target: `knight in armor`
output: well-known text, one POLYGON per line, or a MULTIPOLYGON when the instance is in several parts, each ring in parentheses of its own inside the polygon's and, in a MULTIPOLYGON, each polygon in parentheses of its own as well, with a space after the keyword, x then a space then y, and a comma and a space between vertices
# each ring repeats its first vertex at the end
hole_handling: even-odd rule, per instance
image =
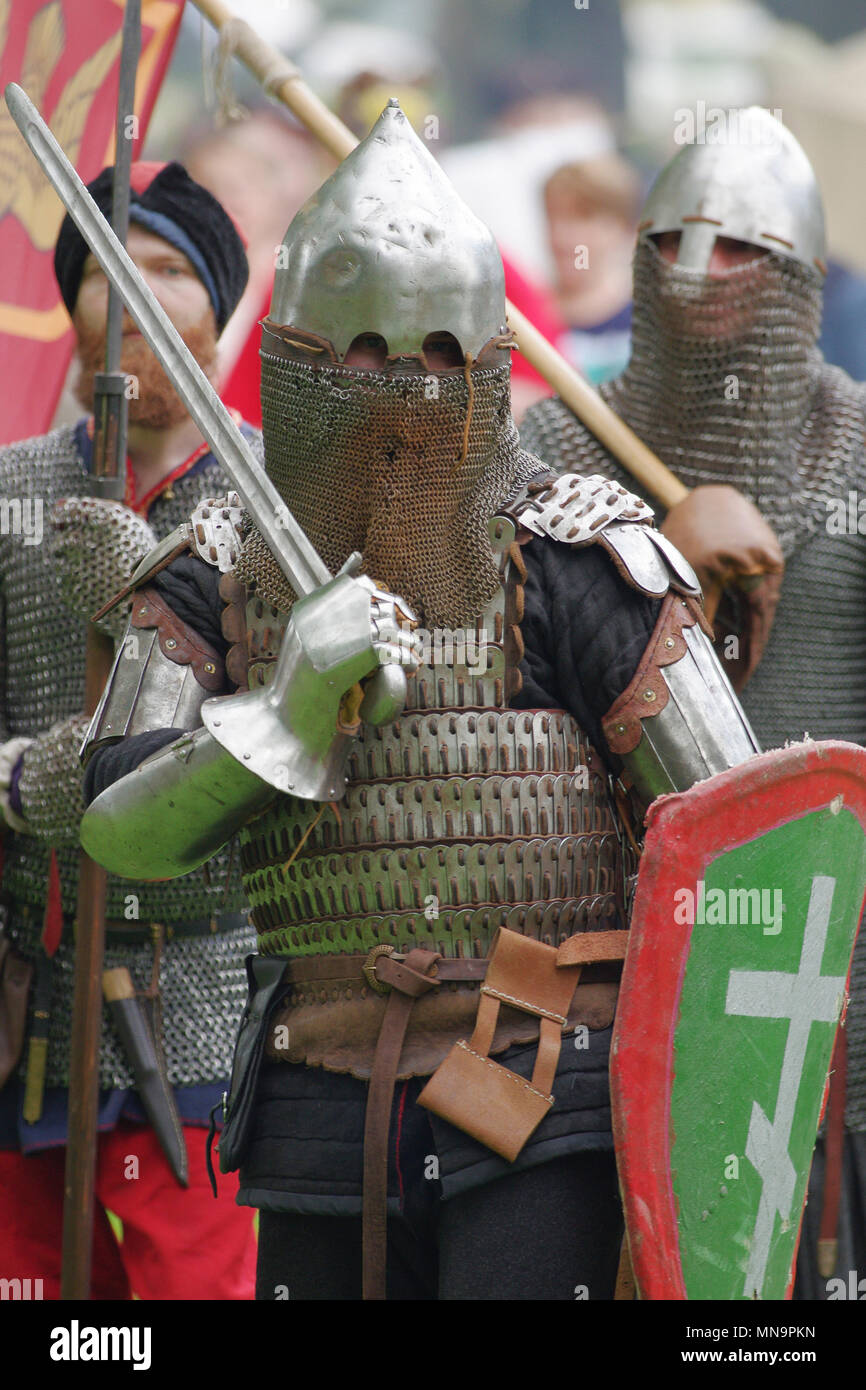
POLYGON ((336 577, 300 599, 237 497, 198 512, 137 571, 134 610, 168 611, 191 643, 205 629, 223 684, 200 692, 200 712, 167 728, 161 692, 169 670, 161 643, 147 643, 133 681, 119 660, 87 737, 83 844, 112 870, 162 878, 188 869, 239 832, 243 876, 258 937, 219 1151, 222 1171, 241 1170, 239 1201, 260 1208, 258 1298, 606 1299, 613 1295, 622 1231, 609 1111, 608 1053, 644 804, 750 757, 757 744, 711 649, 695 575, 632 492, 601 477, 558 476, 520 448, 511 417, 502 265, 492 236, 462 203, 393 101, 364 140, 297 215, 285 236, 261 348, 265 470, 336 577), (215 515, 236 529, 239 559, 213 544, 215 515))
MULTIPOLYGON (((40 1279, 44 1298, 59 1298, 79 850, 78 829, 83 809, 79 752, 85 732, 85 648, 88 622, 158 540, 170 533, 203 497, 224 492, 228 481, 130 319, 125 320, 122 361, 130 396, 125 503, 84 498, 92 457, 93 416, 1 450, 0 491, 42 520, 45 538, 4 532, 0 544, 3 620, 0 648, 0 793, 3 821, 2 1021, 11 1030, 2 1054, 0 1114, 0 1274, 40 1279)), ((237 865, 223 848, 189 876, 162 883, 107 879, 105 969, 128 972, 133 988, 148 997, 163 1076, 166 1113, 146 1124, 134 1064, 107 1010, 103 1011, 92 1297, 116 1298, 252 1298, 256 1248, 250 1214, 235 1207, 227 1190, 215 1205, 204 1168, 204 1127, 230 1072, 232 1045, 246 990, 243 960, 253 944, 237 865), (105 1215, 107 1207, 124 1222, 124 1242, 118 1246, 105 1215), (159 1140, 171 1145, 174 1173, 159 1140)), ((216 342, 247 282, 247 265, 241 237, 223 208, 177 164, 132 165, 129 252, 206 371, 214 368, 216 342)), ((105 359, 107 282, 68 216, 56 246, 55 274, 75 328, 80 362, 79 400, 90 409, 94 375, 105 359)), ((88 189, 104 213, 110 210, 113 170, 105 169, 88 189)), ((182 679, 165 697, 183 707, 182 679)))
MULTIPOLYGON (((663 519, 662 530, 690 560, 717 610, 716 641, 758 737, 766 749, 809 736, 866 744, 862 691, 866 673, 866 539, 856 506, 866 483, 864 387, 824 361, 817 349, 826 269, 823 206, 811 165, 790 132, 764 110, 732 112, 726 141, 685 146, 660 174, 642 212, 634 263, 634 317, 630 363, 620 377, 600 388, 606 401, 693 491, 663 519)), ((827 1203, 822 1200, 825 1143, 819 1140, 799 1264, 798 1295, 822 1299, 850 1269, 866 1270, 866 1187, 856 1174, 866 1172, 866 944, 861 933, 853 958, 848 1015, 835 1056, 826 1148, 841 1148, 846 1038, 848 1055, 844 1194, 838 1226, 834 1209, 840 1174, 828 1156, 827 1203)), ((558 468, 627 479, 620 465, 560 401, 551 399, 530 410, 521 429, 522 442, 558 468)))

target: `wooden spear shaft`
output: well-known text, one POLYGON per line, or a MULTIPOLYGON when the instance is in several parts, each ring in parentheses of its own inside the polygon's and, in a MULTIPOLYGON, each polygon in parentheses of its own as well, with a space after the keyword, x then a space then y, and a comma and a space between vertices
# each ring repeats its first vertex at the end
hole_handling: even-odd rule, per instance
MULTIPOLYGON (((102 974, 105 944, 106 872, 81 851, 76 920, 73 1013, 70 1047, 70 1073, 64 1191, 61 1299, 79 1301, 90 1299, 95 1198, 102 1002, 102 974)), ((123 304, 115 290, 109 289, 105 372, 97 377, 92 492, 97 496, 122 498, 125 483, 126 411, 121 363, 123 304)), ((126 242, 132 141, 127 137, 126 120, 134 111, 135 80, 140 52, 141 30, 140 0, 126 0, 123 23, 116 124, 112 221, 116 234, 126 242)), ((114 655, 113 642, 92 623, 88 626, 85 665, 85 713, 92 717, 110 673, 114 655)))
MULTIPOLYGON (((541 374, 567 406, 647 491, 668 510, 687 495, 688 489, 636 435, 511 302, 506 303, 509 326, 515 331, 517 345, 528 362, 541 374)), ((359 142, 353 134, 308 87, 297 67, 258 35, 247 22, 236 16, 222 0, 191 0, 194 5, 213 24, 227 50, 249 69, 266 90, 283 103, 337 160, 343 160, 359 142)))

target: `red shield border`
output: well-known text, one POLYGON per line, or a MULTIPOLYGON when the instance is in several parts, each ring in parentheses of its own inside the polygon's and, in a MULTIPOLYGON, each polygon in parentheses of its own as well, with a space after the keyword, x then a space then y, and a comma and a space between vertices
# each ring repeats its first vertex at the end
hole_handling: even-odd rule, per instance
POLYGON ((866 831, 866 749, 839 741, 805 743, 761 755, 680 793, 658 797, 647 813, 647 833, 616 1017, 611 1053, 611 1096, 614 1137, 634 1274, 643 1299, 684 1300, 686 1296, 680 1260, 677 1215, 670 1164, 670 1111, 673 1076, 673 1042, 693 924, 675 922, 669 908, 679 886, 702 879, 707 865, 716 857, 811 812, 821 810, 840 794, 866 831))

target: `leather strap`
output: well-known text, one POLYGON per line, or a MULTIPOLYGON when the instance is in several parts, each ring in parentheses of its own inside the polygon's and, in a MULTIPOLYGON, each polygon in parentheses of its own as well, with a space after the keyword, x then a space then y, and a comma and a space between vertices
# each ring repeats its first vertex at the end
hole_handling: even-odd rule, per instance
MULTIPOLYGON (((295 984, 320 981, 358 979, 359 983, 364 983, 363 969, 371 957, 360 955, 297 957, 286 961, 285 981, 295 984)), ((623 932, 584 933, 591 942, 594 937, 604 938, 604 945, 612 954, 602 949, 599 956, 588 956, 592 963, 586 966, 581 977, 583 983, 613 981, 617 980, 622 972, 618 962, 624 954, 624 945, 629 933, 623 932), (617 938, 616 945, 611 949, 612 938, 617 938), (619 937, 623 942, 623 948, 619 950, 619 937)), ((489 965, 489 958, 451 958, 439 957, 435 973, 437 980, 471 982, 484 981, 489 965)), ((561 964, 571 964, 587 958, 575 950, 561 960, 561 964)))
POLYGON ((402 960, 396 960, 390 955, 379 955, 374 966, 376 980, 391 987, 377 1043, 369 1085, 365 1121, 362 1232, 362 1295, 364 1300, 384 1300, 386 1296, 386 1242, 388 1147, 391 1109, 397 1069, 414 1000, 439 984, 430 972, 442 959, 436 953, 416 947, 402 960))
POLYGON ((833 1276, 837 1260, 838 1244, 837 1237, 842 1175, 847 1062, 847 1043, 845 1027, 839 1027, 837 1034, 831 1066, 825 1145, 826 1155, 821 1217, 817 1250, 818 1271, 821 1277, 827 1279, 833 1276))

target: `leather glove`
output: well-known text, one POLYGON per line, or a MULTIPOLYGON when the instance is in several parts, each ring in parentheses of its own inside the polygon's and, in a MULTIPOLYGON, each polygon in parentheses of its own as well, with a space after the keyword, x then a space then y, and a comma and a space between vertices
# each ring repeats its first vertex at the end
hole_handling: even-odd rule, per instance
POLYGON ((766 644, 779 600, 785 560, 776 535, 751 501, 730 485, 706 485, 697 488, 668 512, 660 531, 677 546, 695 568, 704 590, 704 608, 709 620, 716 623, 717 642, 721 643, 726 670, 736 690, 741 690, 756 667, 766 644))

